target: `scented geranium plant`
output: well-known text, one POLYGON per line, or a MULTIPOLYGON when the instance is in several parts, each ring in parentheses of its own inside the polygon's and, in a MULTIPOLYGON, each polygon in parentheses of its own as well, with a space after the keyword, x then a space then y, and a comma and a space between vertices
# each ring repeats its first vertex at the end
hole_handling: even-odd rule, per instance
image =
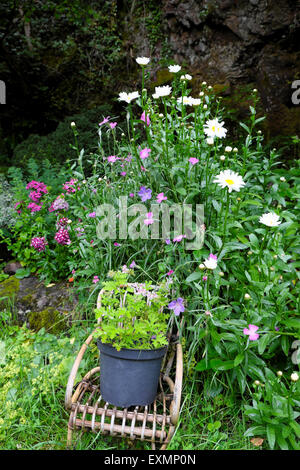
POLYGON ((168 299, 170 292, 170 284, 164 282, 158 285, 154 286, 149 282, 141 283, 127 283, 130 269, 128 273, 116 272, 109 272, 110 280, 103 284, 101 300, 101 307, 95 310, 97 320, 100 320, 99 327, 95 333, 95 337, 100 338, 102 343, 108 343, 118 350, 122 348, 139 349, 155 349, 163 347, 168 344, 167 332, 171 327, 175 314, 179 314, 179 311, 175 310, 175 303, 179 300, 170 302, 168 299))

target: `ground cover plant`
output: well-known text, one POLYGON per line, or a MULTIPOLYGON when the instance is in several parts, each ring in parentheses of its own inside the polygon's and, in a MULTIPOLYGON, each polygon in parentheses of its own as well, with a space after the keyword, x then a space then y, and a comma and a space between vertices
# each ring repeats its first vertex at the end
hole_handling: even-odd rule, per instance
MULTIPOLYGON (((260 125, 264 118, 256 113, 258 98, 256 89, 252 92, 248 121, 240 123, 239 138, 231 137, 231 124, 220 100, 214 94, 211 86, 203 82, 199 97, 192 96, 190 84, 192 77, 177 65, 170 65, 169 70, 174 76, 173 84, 152 88, 148 76, 149 58, 138 58, 142 76, 142 89, 121 92, 118 98, 125 106, 127 129, 120 128, 116 119, 109 116, 99 116, 97 152, 87 155, 78 145, 78 132, 75 121, 70 124, 74 135, 73 151, 78 155, 69 162, 53 184, 47 182, 36 167, 33 179, 25 181, 12 170, 12 185, 15 196, 16 222, 10 226, 10 236, 2 236, 15 256, 47 283, 66 277, 82 295, 86 302, 94 302, 108 272, 122 270, 134 282, 161 282, 165 280, 172 285, 172 308, 178 321, 185 354, 185 378, 190 385, 188 394, 197 397, 201 394, 215 405, 219 397, 231 397, 242 420, 245 437, 258 438, 269 448, 298 449, 300 404, 299 374, 299 243, 297 236, 299 225, 299 167, 284 168, 276 149, 267 150, 260 125), (190 234, 173 219, 170 228, 156 239, 150 238, 157 221, 163 221, 163 209, 170 208, 177 216, 184 204, 191 204, 193 217, 197 221, 196 205, 203 205, 204 217, 199 226, 200 242, 191 248, 190 234), (125 236, 120 236, 124 216, 120 198, 127 198, 128 205, 135 203, 135 210, 126 212, 126 223, 129 229, 125 236), (107 225, 103 203, 115 209, 114 223, 107 225), (104 132, 106 137, 105 152, 102 144, 104 132)), ((218 419, 210 422, 210 432, 220 432, 218 419)), ((93 312, 88 319, 93 324, 93 312)))

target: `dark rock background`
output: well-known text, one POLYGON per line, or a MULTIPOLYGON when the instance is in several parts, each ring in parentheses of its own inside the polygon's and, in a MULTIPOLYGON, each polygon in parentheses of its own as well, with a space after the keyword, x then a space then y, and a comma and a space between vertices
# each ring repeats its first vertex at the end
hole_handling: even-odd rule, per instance
POLYGON ((110 105, 113 113, 119 114, 121 108, 116 100, 119 91, 137 89, 139 77, 135 56, 151 55, 151 76, 160 84, 169 82, 171 75, 160 70, 172 60, 184 66, 193 76, 193 93, 198 91, 203 80, 214 86, 216 92, 223 94, 226 105, 237 110, 238 117, 243 115, 247 107, 241 98, 253 88, 258 89, 262 105, 261 112, 268 116, 265 126, 267 137, 300 135, 300 105, 296 106, 291 101, 293 81, 300 78, 299 43, 299 2, 294 0, 123 0, 56 0, 2 0, 0 7, 0 80, 4 80, 7 86, 7 104, 0 107, 0 163, 10 165, 16 145, 21 143, 31 134, 46 135, 55 130, 59 122, 75 113, 83 113, 100 105, 110 105))

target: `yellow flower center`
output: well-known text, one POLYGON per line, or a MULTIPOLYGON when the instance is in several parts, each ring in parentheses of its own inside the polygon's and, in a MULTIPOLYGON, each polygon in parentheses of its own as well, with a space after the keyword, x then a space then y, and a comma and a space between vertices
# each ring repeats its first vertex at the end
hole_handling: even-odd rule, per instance
POLYGON ((225 179, 225 182, 229 185, 233 185, 234 183, 234 181, 230 179, 225 179))
POLYGON ((216 127, 214 126, 212 126, 212 131, 215 132, 216 127))

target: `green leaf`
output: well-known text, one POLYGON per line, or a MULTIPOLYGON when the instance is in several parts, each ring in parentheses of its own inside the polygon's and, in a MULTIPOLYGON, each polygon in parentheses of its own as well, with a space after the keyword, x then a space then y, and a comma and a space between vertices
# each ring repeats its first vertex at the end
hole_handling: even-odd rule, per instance
POLYGON ((179 188, 177 188, 176 191, 180 194, 184 196, 186 196, 187 193, 185 188, 181 187, 179 188))
POLYGON ((267 432, 267 436, 270 448, 273 449, 275 445, 276 437, 275 428, 269 424, 268 423, 266 429, 267 432))
POLYGON ((278 435, 277 438, 277 442, 281 450, 289 450, 289 447, 287 441, 280 435, 278 435))
POLYGON ((295 421, 291 421, 289 424, 289 425, 294 431, 298 438, 300 438, 300 425, 295 421))
POLYGON ((203 275, 199 272, 196 272, 196 271, 190 275, 186 278, 186 282, 189 283, 196 280, 200 279, 202 276, 203 275))
POLYGON ((237 355, 234 360, 234 367, 236 367, 241 363, 243 362, 244 358, 244 353, 241 353, 237 355))
POLYGON ((299 329, 300 327, 300 319, 298 318, 290 318, 292 319, 287 319, 289 320, 284 321, 285 325, 290 327, 293 328, 299 329))
POLYGON ((228 370, 233 368, 234 366, 234 361, 230 360, 231 361, 222 361, 219 359, 213 359, 209 361, 211 368, 215 370, 228 370))
POLYGON ((196 364, 195 369, 197 371, 201 371, 199 372, 207 370, 211 368, 209 364, 209 361, 205 360, 207 359, 202 359, 201 361, 196 364))
POLYGON ((262 336, 261 337, 258 342, 258 350, 259 354, 263 354, 267 346, 270 342, 271 338, 272 340, 273 335, 267 334, 266 334, 262 336))
POLYGON ((266 432, 265 428, 266 427, 258 425, 260 426, 253 426, 248 429, 247 430, 244 434, 245 437, 255 436, 259 435, 260 436, 265 436, 266 432))

